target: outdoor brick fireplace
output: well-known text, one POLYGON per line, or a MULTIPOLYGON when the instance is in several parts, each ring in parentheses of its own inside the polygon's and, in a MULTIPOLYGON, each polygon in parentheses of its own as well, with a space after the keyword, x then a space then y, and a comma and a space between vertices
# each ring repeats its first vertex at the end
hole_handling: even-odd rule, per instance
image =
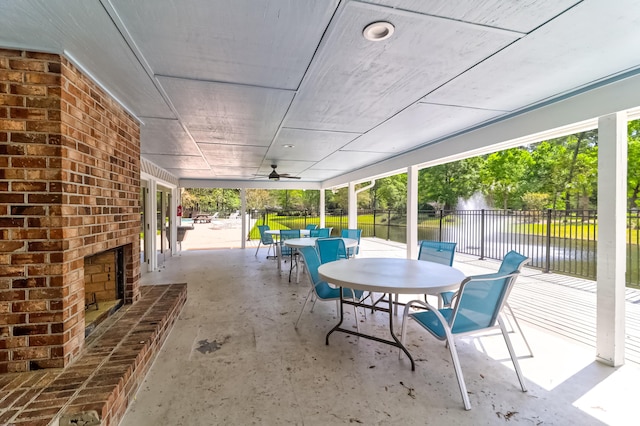
POLYGON ((29 371, 37 369, 66 366, 80 354, 85 338, 85 258, 118 248, 122 251, 124 270, 124 301, 129 304, 139 299, 140 155, 139 123, 67 59, 58 55, 0 49, 0 317, 7 321, 0 321, 0 373, 29 371))

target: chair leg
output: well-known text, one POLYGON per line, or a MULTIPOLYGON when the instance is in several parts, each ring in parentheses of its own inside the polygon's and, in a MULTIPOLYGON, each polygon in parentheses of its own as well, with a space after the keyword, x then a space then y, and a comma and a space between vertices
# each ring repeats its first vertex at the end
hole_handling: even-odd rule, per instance
POLYGON ((354 309, 354 318, 356 325, 357 332, 360 333, 359 326, 359 321, 357 315, 357 306, 354 305, 353 307, 354 309))
POLYGON ((257 257, 258 251, 260 247, 261 242, 260 240, 255 253, 254 256, 257 257))
POLYGON ((534 356, 531 348, 525 336, 513 311, 509 304, 505 302, 505 305, 509 311, 511 317, 512 317, 519 332, 526 345, 530 355, 532 357, 534 356))
POLYGON ((309 298, 313 292, 313 288, 312 290, 311 288, 304 302, 299 315, 298 319, 297 319, 295 324, 294 327, 296 329, 298 328, 298 324, 305 307, 309 298))
POLYGON ((527 388, 526 388, 520 367, 507 331, 504 324, 503 319, 499 316, 498 322, 504 338, 511 358, 519 381, 523 392, 527 392, 527 388))
POLYGON ((471 409, 470 401, 468 395, 467 390, 459 360, 453 337, 447 329, 447 341, 455 371, 458 382, 459 387, 465 408, 466 411, 471 409))

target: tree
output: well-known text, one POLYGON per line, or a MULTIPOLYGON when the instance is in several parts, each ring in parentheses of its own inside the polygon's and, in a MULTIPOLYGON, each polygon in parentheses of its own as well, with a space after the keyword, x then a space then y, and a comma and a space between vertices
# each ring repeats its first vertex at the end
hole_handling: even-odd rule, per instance
POLYGON ((247 204, 247 208, 251 210, 261 210, 267 208, 272 207, 271 195, 269 190, 261 189, 247 189, 246 194, 247 204))
POLYGON ((315 215, 319 210, 319 204, 320 190, 303 190, 302 195, 302 205, 305 210, 315 215))
POLYGON ((531 153, 531 157, 533 161, 526 178, 529 182, 528 192, 541 192, 550 194, 551 198, 551 208, 556 209, 558 208, 559 197, 564 193, 571 161, 571 155, 566 146, 556 141, 543 141, 535 146, 531 153))
POLYGON ((372 189, 374 192, 374 197, 377 207, 384 209, 391 209, 398 210, 406 208, 407 186, 407 174, 399 174, 379 179, 378 179, 372 189))
POLYGON ((435 202, 441 205, 444 209, 448 210, 454 208, 457 204, 459 199, 468 199, 477 191, 481 188, 479 177, 479 172, 485 160, 481 157, 474 157, 419 170, 419 190, 418 192, 419 204, 424 205, 431 202, 435 202))
POLYGON ((627 182, 627 186, 628 208, 631 209, 636 208, 640 206, 639 200, 640 194, 640 135, 638 135, 639 139, 628 140, 628 159, 627 182))
POLYGON ((480 173, 481 179, 484 186, 485 195, 493 199, 496 204, 501 204, 503 209, 507 209, 511 207, 522 207, 518 204, 525 187, 524 184, 526 174, 532 161, 531 156, 528 151, 522 148, 514 148, 494 153, 488 156, 480 173))

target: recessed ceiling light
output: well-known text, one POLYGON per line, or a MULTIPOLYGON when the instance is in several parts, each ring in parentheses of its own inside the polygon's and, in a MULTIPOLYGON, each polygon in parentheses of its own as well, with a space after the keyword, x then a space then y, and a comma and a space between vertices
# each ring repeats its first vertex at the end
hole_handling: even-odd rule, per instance
POLYGON ((364 38, 370 41, 381 41, 386 39, 390 37, 394 32, 394 27, 391 23, 383 21, 378 21, 380 22, 375 22, 368 25, 364 28, 363 33, 364 38))
POLYGON ((283 146, 283 148, 294 148, 295 146, 296 145, 289 144, 285 144, 281 146, 283 146))

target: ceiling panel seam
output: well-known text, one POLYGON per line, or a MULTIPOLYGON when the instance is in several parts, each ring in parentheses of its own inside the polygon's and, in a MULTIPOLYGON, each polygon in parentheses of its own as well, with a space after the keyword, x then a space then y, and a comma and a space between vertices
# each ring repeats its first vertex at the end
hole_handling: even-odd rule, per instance
POLYGON ((133 38, 120 17, 115 7, 110 0, 99 0, 109 17, 136 59, 137 59, 166 103, 169 108, 177 118, 181 126, 193 144, 200 154, 203 160, 211 170, 211 166, 188 129, 184 124, 175 107, 159 81, 157 80, 151 67, 133 39, 133 38))

